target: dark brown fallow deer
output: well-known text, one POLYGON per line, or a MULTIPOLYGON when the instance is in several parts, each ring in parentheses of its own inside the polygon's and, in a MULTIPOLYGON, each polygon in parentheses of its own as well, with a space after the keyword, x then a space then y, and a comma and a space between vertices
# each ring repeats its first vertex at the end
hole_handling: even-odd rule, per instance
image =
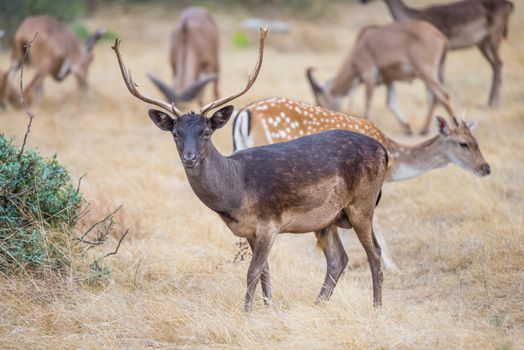
POLYGON ((148 76, 170 102, 188 102, 197 97, 201 103, 202 90, 208 83, 213 82, 214 99, 218 99, 219 92, 218 87, 219 61, 219 30, 213 17, 209 11, 201 7, 189 7, 180 14, 179 21, 170 38, 170 62, 175 81, 173 86, 168 85, 152 74, 148 76))
POLYGON ((26 45, 34 39, 28 59, 27 64, 36 68, 36 73, 25 89, 24 93, 27 104, 34 102, 35 97, 42 94, 45 76, 51 75, 56 81, 63 81, 71 72, 76 77, 79 87, 85 89, 88 84, 87 80, 88 70, 93 59, 93 47, 105 32, 105 29, 98 29, 83 43, 79 40, 66 24, 50 16, 32 16, 26 18, 18 28, 15 34, 12 48, 10 74, 19 68, 25 53, 26 45), (35 39, 36 32, 38 35, 35 39))
POLYGON ((269 269, 267 258, 277 234, 286 232, 293 233, 315 232, 327 261, 327 272, 317 302, 328 300, 348 260, 335 226, 353 227, 366 252, 372 273, 374 305, 381 306, 382 282, 383 278, 380 262, 380 247, 374 235, 372 225, 374 209, 379 200, 387 166, 387 152, 378 142, 366 136, 348 131, 336 130, 309 136, 292 141, 245 150, 226 157, 218 152, 211 141, 211 134, 227 123, 233 111, 233 106, 222 106, 245 93, 254 83, 261 67, 266 30, 262 30, 257 63, 245 87, 239 92, 204 106, 199 113, 182 113, 175 105, 145 97, 138 90, 122 60, 119 50, 119 40, 113 46, 127 87, 134 96, 148 103, 158 106, 168 113, 153 109, 149 111, 149 116, 159 128, 172 134, 190 185, 197 197, 207 206, 218 214, 235 235, 247 239, 253 253, 247 276, 247 290, 245 298, 245 311, 251 311, 257 283, 261 280, 263 296, 267 305, 272 299, 269 269), (205 114, 220 107, 209 119, 205 114))
MULTIPOLYGON (((493 72, 491 90, 489 100, 489 105, 496 108, 500 102, 500 90, 502 83, 502 60, 499 54, 499 48, 503 38, 507 38, 509 17, 514 7, 512 1, 502 0, 466 0, 440 5, 431 6, 423 9, 414 9, 406 6, 402 0, 384 0, 388 7, 393 17, 397 21, 416 19, 428 21, 437 27, 449 40, 451 50, 477 46, 492 68, 493 72)), ((361 0, 363 4, 370 0, 361 0)))

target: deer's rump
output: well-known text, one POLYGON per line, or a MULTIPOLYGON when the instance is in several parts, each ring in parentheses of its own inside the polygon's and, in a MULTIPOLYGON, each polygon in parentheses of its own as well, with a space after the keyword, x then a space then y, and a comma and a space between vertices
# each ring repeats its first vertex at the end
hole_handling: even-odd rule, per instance
MULTIPOLYGON (((369 137, 349 131, 341 130, 332 130, 300 138, 293 141, 252 148, 235 153, 231 158, 241 159, 245 165, 246 190, 257 198, 257 206, 263 215, 273 215, 285 222, 287 212, 294 222, 290 222, 288 232, 303 232, 334 220, 338 213, 354 199, 353 194, 358 187, 362 187, 362 178, 369 182, 369 196, 376 196, 376 188, 381 186, 387 163, 387 153, 381 144, 369 137)), ((368 195, 360 191, 359 195, 368 195)), ((378 198, 370 198, 373 202, 378 198)))

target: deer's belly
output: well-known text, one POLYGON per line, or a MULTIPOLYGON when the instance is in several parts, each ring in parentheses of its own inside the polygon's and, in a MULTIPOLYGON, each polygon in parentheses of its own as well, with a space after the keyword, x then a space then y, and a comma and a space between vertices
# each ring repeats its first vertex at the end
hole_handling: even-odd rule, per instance
POLYGON ((281 222, 280 232, 301 233, 316 231, 323 228, 332 223, 343 208, 348 205, 347 191, 341 178, 333 178, 321 184, 317 184, 314 188, 304 190, 306 193, 310 191, 303 202, 289 208, 282 213, 280 222, 281 222))
POLYGON ((464 48, 475 45, 482 41, 488 34, 486 29, 487 27, 485 21, 483 19, 468 23, 463 26, 456 29, 451 33, 450 42, 450 47, 453 49, 457 49, 464 48))
POLYGON ((381 68, 380 73, 381 82, 406 81, 410 81, 415 78, 415 74, 412 65, 408 62, 401 62, 388 65, 381 68))

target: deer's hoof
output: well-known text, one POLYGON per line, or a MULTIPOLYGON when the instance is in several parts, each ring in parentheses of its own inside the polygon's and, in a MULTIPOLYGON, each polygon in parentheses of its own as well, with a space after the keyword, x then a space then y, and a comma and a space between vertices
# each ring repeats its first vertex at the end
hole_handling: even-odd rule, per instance
POLYGON ((420 135, 421 135, 423 136, 428 134, 428 129, 423 129, 420 131, 420 135))
POLYGON ((251 302, 247 303, 245 303, 244 306, 244 311, 247 313, 251 313, 253 308, 253 303, 251 302))
POLYGON ((411 127, 409 125, 405 125, 403 126, 405 135, 409 136, 413 135, 413 133, 411 127))

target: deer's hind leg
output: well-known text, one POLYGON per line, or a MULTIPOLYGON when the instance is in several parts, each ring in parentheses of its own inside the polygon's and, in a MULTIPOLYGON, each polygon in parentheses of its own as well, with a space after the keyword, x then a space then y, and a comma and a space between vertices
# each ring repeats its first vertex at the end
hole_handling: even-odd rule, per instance
POLYGON ((327 269, 324 282, 316 302, 317 304, 329 299, 341 275, 346 267, 348 262, 348 258, 339 237, 337 227, 334 223, 328 226, 319 231, 315 232, 317 239, 317 243, 323 251, 327 262, 327 269))
POLYGON ((367 255, 369 265, 371 270, 373 286, 373 303, 375 307, 381 306, 382 302, 382 290, 383 274, 381 268, 381 249, 373 232, 372 222, 373 220, 374 203, 369 203, 367 206, 366 203, 353 203, 344 209, 367 255))

